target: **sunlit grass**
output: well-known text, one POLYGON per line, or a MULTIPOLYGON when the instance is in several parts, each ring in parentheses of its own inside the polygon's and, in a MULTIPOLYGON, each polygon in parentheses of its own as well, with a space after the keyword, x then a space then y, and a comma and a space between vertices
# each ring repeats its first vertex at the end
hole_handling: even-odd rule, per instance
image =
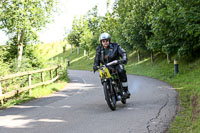
POLYGON ((146 62, 150 60, 151 59, 147 58, 143 60, 136 63, 136 65, 138 65, 146 62))
POLYGON ((7 108, 12 106, 15 105, 21 104, 34 99, 39 98, 46 96, 50 96, 49 95, 58 91, 62 89, 63 89, 66 84, 66 82, 57 82, 59 83, 54 83, 49 85, 37 87, 32 89, 31 94, 30 96, 28 91, 24 92, 21 94, 12 98, 13 99, 8 99, 0 108, 7 108))
MULTIPOLYGON (((50 59, 54 59, 52 58, 60 54, 63 54, 63 46, 67 43, 65 42, 55 42, 53 43, 36 45, 37 49, 34 51, 38 58, 41 58, 46 65, 45 68, 56 65, 61 64, 63 65, 63 68, 58 71, 62 75, 59 82, 57 81, 51 84, 43 86, 40 86, 32 89, 32 92, 30 96, 28 92, 29 91, 19 94, 19 95, 12 98, 8 99, 5 100, 3 105, 0 105, 0 108, 5 108, 10 107, 14 105, 23 103, 33 99, 38 98, 45 96, 47 96, 53 93, 62 89, 68 80, 68 78, 66 70, 66 64, 65 64, 59 60, 47 60, 50 59)), ((2 85, 6 90, 7 91, 20 88, 20 86, 23 87, 28 86, 28 83, 27 76, 25 76, 18 78, 17 82, 13 82, 12 80, 9 80, 11 86, 8 86, 8 80, 7 82, 3 82, 2 85)), ((41 73, 37 73, 32 75, 32 85, 36 84, 41 82, 41 73)), ((45 81, 50 80, 50 75, 49 71, 44 73, 45 79, 45 81)), ((55 70, 53 73, 53 74, 55 78, 55 70)), ((16 79, 12 79, 14 80, 16 81, 16 79)))
POLYGON ((85 57, 86 56, 82 56, 80 57, 75 59, 70 62, 73 63, 77 61, 79 61, 85 57))

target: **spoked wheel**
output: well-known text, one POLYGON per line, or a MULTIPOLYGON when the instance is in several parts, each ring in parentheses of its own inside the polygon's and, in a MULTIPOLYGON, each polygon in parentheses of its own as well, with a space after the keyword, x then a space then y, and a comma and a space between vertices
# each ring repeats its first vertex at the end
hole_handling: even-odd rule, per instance
POLYGON ((111 92, 111 88, 112 89, 110 85, 111 84, 109 84, 106 82, 104 82, 103 85, 105 97, 107 103, 109 107, 112 111, 116 110, 116 99, 114 93, 111 92))

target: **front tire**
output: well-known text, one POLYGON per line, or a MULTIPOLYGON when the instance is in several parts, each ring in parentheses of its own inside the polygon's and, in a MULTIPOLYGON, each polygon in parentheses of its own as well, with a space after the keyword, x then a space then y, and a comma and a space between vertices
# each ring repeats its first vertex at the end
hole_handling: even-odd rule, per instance
POLYGON ((109 82, 105 82, 103 83, 104 93, 107 104, 112 111, 116 110, 116 99, 114 93, 110 90, 112 89, 110 85, 110 84, 107 83, 109 82))

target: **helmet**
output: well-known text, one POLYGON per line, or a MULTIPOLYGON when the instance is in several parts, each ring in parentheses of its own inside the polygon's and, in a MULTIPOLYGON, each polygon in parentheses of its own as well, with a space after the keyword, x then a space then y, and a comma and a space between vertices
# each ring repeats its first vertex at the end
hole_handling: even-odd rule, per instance
POLYGON ((110 41, 111 40, 111 36, 107 33, 102 33, 99 38, 100 44, 102 40, 109 40, 110 41))

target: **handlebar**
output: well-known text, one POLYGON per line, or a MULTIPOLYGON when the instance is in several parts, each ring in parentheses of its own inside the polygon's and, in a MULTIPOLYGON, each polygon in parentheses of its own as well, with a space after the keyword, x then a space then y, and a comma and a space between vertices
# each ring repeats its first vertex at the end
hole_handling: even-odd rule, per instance
POLYGON ((101 66, 97 66, 98 69, 102 69, 102 68, 110 66, 119 64, 123 64, 123 61, 121 60, 114 60, 114 61, 107 63, 107 64, 100 67, 101 66))
POLYGON ((106 66, 110 66, 114 65, 119 64, 119 61, 118 60, 114 60, 114 61, 107 63, 106 66))

